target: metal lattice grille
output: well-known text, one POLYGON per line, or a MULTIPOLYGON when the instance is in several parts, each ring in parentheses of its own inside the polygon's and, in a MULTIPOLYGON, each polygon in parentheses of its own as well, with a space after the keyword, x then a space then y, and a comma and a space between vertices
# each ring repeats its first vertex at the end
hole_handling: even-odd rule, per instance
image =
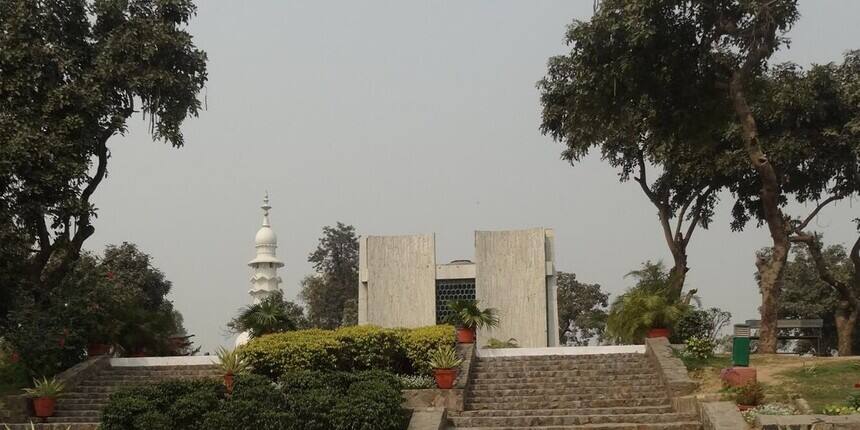
POLYGON ((447 303, 449 300, 462 299, 475 299, 475 279, 453 279, 451 280, 436 280, 436 320, 437 324, 443 323, 445 319, 451 312, 448 308, 447 303))

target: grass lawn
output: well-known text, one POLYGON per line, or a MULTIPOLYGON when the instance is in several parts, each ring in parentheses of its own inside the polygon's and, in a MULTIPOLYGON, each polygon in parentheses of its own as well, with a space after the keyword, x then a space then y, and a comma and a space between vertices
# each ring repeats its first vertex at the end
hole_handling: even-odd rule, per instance
MULTIPOLYGON (((844 403, 849 394, 856 392, 860 393, 860 389, 853 388, 854 384, 860 382, 860 357, 803 357, 788 355, 765 355, 753 354, 751 358, 751 367, 756 368, 758 379, 765 387, 766 403, 777 402, 786 403, 797 397, 806 399, 814 411, 819 412, 826 405, 844 403)), ((721 369, 731 366, 731 359, 727 356, 717 356, 707 360, 685 360, 691 378, 699 383, 699 393, 718 393, 723 388, 719 377, 721 369)))
POLYGON ((784 371, 776 374, 774 383, 767 387, 767 391, 772 397, 781 398, 799 396, 807 400, 814 411, 819 412, 824 406, 832 404, 843 404, 849 395, 860 391, 852 386, 860 380, 860 360, 853 360, 830 363, 812 364, 802 367, 784 371))

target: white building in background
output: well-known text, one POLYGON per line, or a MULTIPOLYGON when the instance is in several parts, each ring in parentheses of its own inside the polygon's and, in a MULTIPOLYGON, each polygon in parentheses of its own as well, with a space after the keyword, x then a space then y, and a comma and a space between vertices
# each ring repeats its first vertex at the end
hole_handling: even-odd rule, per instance
MULTIPOLYGON (((278 274, 278 269, 284 267, 284 263, 276 257, 277 237, 271 226, 269 216, 272 208, 269 203, 268 193, 266 193, 262 206, 263 212, 263 218, 262 225, 256 234, 255 239, 256 257, 247 264, 251 267, 250 287, 249 292, 252 304, 257 304, 274 292, 280 291, 281 278, 278 274)), ((237 347, 249 341, 249 333, 241 333, 236 340, 237 347)))
POLYGON ((448 312, 446 302, 451 299, 478 299, 480 308, 491 307, 499 310, 500 322, 497 328, 478 331, 478 341, 482 346, 490 337, 505 341, 514 337, 522 347, 559 346, 554 239, 553 229, 535 228, 515 231, 475 231, 475 260, 456 260, 447 264, 437 264, 435 252, 435 235, 387 236, 364 236, 360 237, 358 320, 360 324, 371 324, 387 327, 418 327, 441 323, 448 312))

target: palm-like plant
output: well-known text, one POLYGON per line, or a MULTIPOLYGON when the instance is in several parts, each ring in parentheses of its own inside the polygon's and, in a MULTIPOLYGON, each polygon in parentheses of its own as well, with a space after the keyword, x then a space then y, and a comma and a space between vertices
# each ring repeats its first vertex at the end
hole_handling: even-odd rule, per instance
POLYGON ((453 312, 446 317, 446 322, 458 327, 470 329, 483 328, 492 328, 498 326, 499 322, 498 311, 493 308, 479 309, 477 300, 459 299, 461 300, 452 300, 448 302, 449 309, 453 312))
POLYGON ((431 354, 429 363, 432 369, 454 369, 462 363, 462 359, 458 358, 455 349, 449 345, 443 345, 431 354))
POLYGON ((640 341, 651 328, 670 328, 688 311, 688 305, 670 299, 666 290, 652 290, 648 288, 633 287, 623 294, 617 297, 611 306, 607 321, 606 330, 608 337, 617 341, 627 343, 640 341))
POLYGON ((268 296, 259 303, 248 306, 240 310, 240 313, 228 324, 228 328, 232 331, 236 333, 248 332, 251 337, 258 337, 267 334, 296 330, 297 326, 296 322, 291 318, 286 302, 284 302, 282 292, 278 291, 268 296))
POLYGON ((221 347, 215 352, 219 360, 219 366, 225 375, 237 375, 246 373, 250 370, 250 366, 238 350, 229 350, 223 347, 221 347))
POLYGON ((55 398, 59 396, 64 389, 64 384, 55 378, 48 380, 46 376, 41 379, 34 379, 34 388, 25 388, 24 392, 31 397, 38 398, 42 397, 55 398))

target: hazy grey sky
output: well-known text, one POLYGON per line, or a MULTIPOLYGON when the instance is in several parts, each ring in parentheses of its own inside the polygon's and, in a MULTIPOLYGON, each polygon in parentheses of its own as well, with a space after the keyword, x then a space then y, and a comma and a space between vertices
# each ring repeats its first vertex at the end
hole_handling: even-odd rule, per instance
MULTIPOLYGON (((254 256, 253 237, 261 222, 260 199, 268 188, 274 206, 272 220, 286 267, 281 274, 288 297, 296 296, 301 278, 312 271, 306 257, 315 247, 322 227, 340 221, 355 225, 361 234, 437 233, 437 260, 472 258, 474 229, 510 229, 545 226, 556 230, 558 269, 573 272, 583 281, 597 282, 614 295, 630 284, 622 276, 646 259, 669 259, 653 209, 634 183, 618 184, 617 173, 594 157, 574 168, 559 159, 562 146, 539 134, 539 102, 535 82, 543 76, 547 57, 565 52, 563 33, 573 18, 588 19, 593 1, 268 1, 198 0, 199 14, 189 29, 209 56, 208 109, 185 125, 187 147, 178 150, 149 141, 144 120, 134 120, 130 135, 113 139, 109 177, 94 196, 99 210, 95 234, 86 247, 100 252, 106 243, 134 242, 151 255, 174 284, 172 299, 206 352, 233 340, 224 336, 224 325, 249 299, 247 262, 254 256)), ((698 289, 706 305, 729 309, 737 320, 755 317, 760 299, 754 279, 754 250, 769 243, 762 228, 734 234, 727 228, 730 200, 727 196, 710 231, 699 231, 691 242, 689 286, 698 289)), ((860 2, 853 0, 801 1, 801 21, 792 32, 792 47, 777 58, 801 63, 839 61, 844 50, 860 47, 860 2)), ((860 212, 847 201, 822 213, 817 222, 828 242, 852 242, 856 234, 850 221, 860 212)))

